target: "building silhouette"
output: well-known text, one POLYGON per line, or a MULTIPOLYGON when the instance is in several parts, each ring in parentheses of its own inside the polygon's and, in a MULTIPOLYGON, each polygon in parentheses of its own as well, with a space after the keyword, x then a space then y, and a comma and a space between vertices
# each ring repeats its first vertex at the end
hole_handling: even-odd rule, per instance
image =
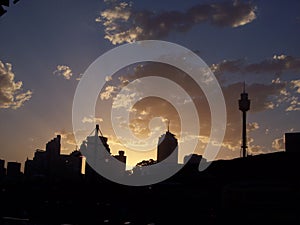
POLYGON ((250 106, 250 101, 248 98, 248 93, 245 92, 245 81, 244 83, 243 92, 242 92, 240 96, 241 96, 240 100, 238 101, 239 105, 239 110, 242 111, 242 147, 241 145, 242 152, 242 156, 245 157, 247 156, 247 148, 248 148, 247 144, 247 140, 246 119, 246 114, 248 110, 249 112, 250 106))
POLYGON ((290 133, 285 133, 285 148, 286 152, 300 153, 300 132, 294 132, 290 133))
POLYGON ((178 142, 174 134, 171 133, 168 128, 167 132, 159 137, 157 149, 157 161, 158 163, 163 161, 166 160, 165 162, 175 164, 179 163, 178 162, 178 142))
POLYGON ((120 168, 118 170, 121 172, 125 172, 126 168, 126 162, 127 156, 125 156, 125 151, 121 150, 119 152, 118 150, 118 155, 114 155, 114 157, 118 160, 124 164, 120 164, 120 168))
POLYGON ((10 177, 19 177, 21 174, 21 163, 17 162, 8 162, 7 165, 7 176, 10 177))
POLYGON ((82 157, 80 152, 76 150, 69 155, 61 154, 61 136, 57 135, 56 137, 49 141, 46 145, 46 150, 37 149, 34 154, 33 160, 28 159, 25 161, 24 172, 26 177, 42 176, 48 179, 79 179, 81 175, 82 165, 82 157))
POLYGON ((5 164, 5 160, 0 159, 0 178, 5 176, 6 174, 5 164))
MULTIPOLYGON (((120 150, 118 155, 112 155, 108 142, 108 138, 104 136, 100 130, 98 123, 94 130, 94 135, 88 136, 85 141, 83 141, 80 147, 80 150, 90 151, 93 152, 94 156, 91 160, 96 160, 97 157, 99 160, 92 163, 97 164, 101 164, 101 167, 111 171, 111 173, 115 173, 118 175, 124 175, 126 168, 126 158, 124 150, 120 150), (113 157, 123 163, 113 164, 113 160, 110 158, 113 157), (102 151, 101 144, 104 146, 104 151, 102 151)), ((91 166, 88 161, 86 161, 85 168, 85 176, 86 180, 92 182, 102 180, 103 182, 103 179, 91 166)))

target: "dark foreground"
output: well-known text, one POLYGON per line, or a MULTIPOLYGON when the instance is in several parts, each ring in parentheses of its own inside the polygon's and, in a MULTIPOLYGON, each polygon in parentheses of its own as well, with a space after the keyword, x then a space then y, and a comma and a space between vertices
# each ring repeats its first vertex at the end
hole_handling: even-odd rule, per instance
POLYGON ((2 179, 0 197, 0 212, 1 224, 75 224, 188 224, 300 224, 300 170, 299 155, 282 152, 239 159, 213 162, 209 168, 201 173, 197 171, 197 164, 189 164, 176 175, 164 182, 150 186, 138 187, 125 186, 109 182, 103 179, 89 180, 82 176, 79 180, 49 180, 42 178, 2 179))

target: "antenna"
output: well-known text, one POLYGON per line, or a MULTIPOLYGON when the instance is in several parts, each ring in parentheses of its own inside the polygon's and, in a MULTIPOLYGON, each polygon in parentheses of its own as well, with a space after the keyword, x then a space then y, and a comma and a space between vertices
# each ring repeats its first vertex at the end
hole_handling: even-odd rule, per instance
POLYGON ((99 124, 96 124, 95 132, 95 136, 98 136, 98 133, 102 134, 100 135, 103 136, 103 135, 99 127, 99 124))
POLYGON ((250 108, 250 101, 248 98, 248 93, 245 92, 245 83, 244 81, 243 88, 243 93, 241 93, 241 98, 239 101, 239 110, 242 111, 242 144, 241 148, 242 148, 243 157, 246 157, 247 153, 247 148, 248 148, 247 144, 246 129, 246 113, 250 108))
POLYGON ((169 133, 169 129, 170 121, 168 118, 167 123, 167 130, 169 133))

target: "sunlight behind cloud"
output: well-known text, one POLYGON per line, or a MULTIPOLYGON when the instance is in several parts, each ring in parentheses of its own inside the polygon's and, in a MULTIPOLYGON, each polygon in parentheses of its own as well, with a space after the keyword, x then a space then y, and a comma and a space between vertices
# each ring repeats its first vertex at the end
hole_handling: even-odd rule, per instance
POLYGON ((30 90, 24 92, 22 89, 23 84, 22 81, 15 82, 15 75, 12 71, 12 65, 9 63, 4 64, 0 59, 0 108, 8 108, 17 109, 22 106, 25 102, 31 99, 32 95, 32 91, 30 90))

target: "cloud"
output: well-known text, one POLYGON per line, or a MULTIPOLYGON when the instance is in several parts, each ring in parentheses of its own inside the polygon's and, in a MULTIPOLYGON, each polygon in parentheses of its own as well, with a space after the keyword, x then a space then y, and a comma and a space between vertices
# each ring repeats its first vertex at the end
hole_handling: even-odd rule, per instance
POLYGON ((101 92, 100 95, 101 100, 107 100, 111 98, 113 93, 115 93, 115 92, 117 88, 113 86, 110 85, 105 87, 105 91, 101 92))
POLYGON ((289 104, 290 104, 286 109, 285 111, 300 111, 300 102, 297 96, 291 96, 293 97, 289 98, 289 104))
POLYGON ((259 129, 259 124, 256 122, 252 122, 248 123, 248 129, 247 127, 248 132, 254 131, 258 129, 259 129))
POLYGON ((105 79, 106 83, 107 82, 112 80, 112 76, 106 76, 105 79))
POLYGON ((276 150, 281 150, 285 149, 285 144, 284 137, 279 138, 275 139, 272 143, 272 148, 274 148, 276 150))
POLYGON ((20 107, 24 104, 24 102, 29 100, 32 96, 32 91, 28 90, 29 91, 23 91, 22 89, 22 85, 23 85, 22 81, 15 82, 15 76, 13 72, 12 71, 12 65, 8 63, 4 64, 1 60, 0 63, 0 108, 9 108, 16 109, 20 107))
POLYGON ((62 76, 66 79, 69 80, 72 76, 72 74, 73 76, 72 71, 69 66, 63 65, 58 65, 56 70, 53 73, 53 74, 58 76, 62 76))
MULTIPOLYGON (((241 113, 238 109, 238 99, 242 90, 243 84, 242 82, 238 82, 222 87, 225 100, 227 108, 227 124, 225 136, 222 145, 223 149, 221 150, 225 156, 231 153, 226 150, 229 150, 233 153, 239 152, 241 148, 242 117, 241 113)), ((282 95, 281 91, 286 88, 287 83, 277 82, 278 83, 262 84, 254 83, 246 86, 247 92, 249 93, 249 97, 251 101, 250 109, 250 113, 254 113, 263 112, 267 110, 271 110, 270 105, 271 103, 277 106, 278 98, 282 95)), ((248 140, 248 152, 254 154, 270 151, 270 149, 267 149, 263 146, 255 144, 257 143, 251 137, 252 133, 256 132, 260 127, 257 122, 250 122, 247 124, 248 140)))
POLYGON ((257 63, 247 63, 247 61, 243 59, 231 60, 224 60, 220 63, 211 65, 211 70, 218 75, 226 73, 244 73, 242 74, 250 73, 259 74, 264 73, 268 73, 276 75, 280 75, 284 72, 300 72, 300 57, 289 56, 281 54, 282 55, 275 55, 271 58, 263 60, 257 63))
POLYGON ((293 80, 291 81, 292 87, 293 88, 297 89, 296 90, 296 92, 300 94, 300 80, 293 80))
POLYGON ((112 108, 116 108, 115 109, 124 107, 125 108, 129 110, 130 110, 131 107, 130 107, 137 97, 137 94, 135 93, 128 94, 124 93, 126 94, 118 94, 115 98, 114 96, 113 101, 112 108))
POLYGON ((92 117, 85 117, 82 119, 82 123, 98 123, 103 122, 103 119, 101 118, 94 117, 90 116, 92 117))
MULTIPOLYGON (((135 89, 123 85, 130 83, 137 79, 155 74, 159 74, 163 77, 171 80, 181 86, 188 94, 192 100, 191 102, 185 102, 185 104, 195 104, 199 115, 200 125, 199 143, 197 147, 197 153, 202 155, 211 132, 211 115, 208 103, 204 93, 191 78, 181 71, 176 68, 160 63, 146 63, 141 67, 136 67, 129 71, 125 69, 118 74, 113 76, 112 79, 116 91, 111 97, 112 101, 102 101, 106 104, 111 104, 109 107, 106 105, 100 109, 109 109, 113 108, 127 107, 133 103, 135 98, 137 101, 130 110, 129 124, 125 124, 118 122, 123 129, 129 129, 138 137, 145 138, 149 136, 152 130, 149 126, 151 120, 155 117, 167 118, 171 121, 170 126, 170 131, 183 141, 189 142, 189 139, 196 137, 188 134, 180 135, 181 123, 180 116, 174 107, 166 101, 152 96, 147 98, 139 99, 142 94, 135 89), (123 86, 123 91, 117 98, 117 93, 123 86)), ((225 136, 221 147, 221 151, 218 157, 223 158, 229 155, 232 157, 240 155, 241 143, 242 121, 242 115, 238 108, 238 100, 243 88, 243 82, 237 82, 230 84, 221 84, 227 108, 227 123, 225 136)), ((284 107, 289 107, 291 96, 290 89, 295 85, 289 82, 283 81, 278 78, 266 84, 260 83, 255 83, 247 84, 246 89, 249 95, 251 101, 250 112, 252 114, 273 110, 283 104, 284 107)), ((261 146, 251 136, 260 132, 260 125, 255 121, 250 121, 247 125, 248 135, 248 152, 255 154, 271 151, 271 147, 261 146)), ((174 101, 182 102, 182 100, 176 98, 174 101)), ((194 125, 192 119, 188 125, 194 125)))
POLYGON ((158 39, 168 36, 172 31, 185 32, 189 30, 194 26, 202 23, 209 22, 213 25, 219 27, 237 27, 245 25, 256 19, 256 6, 249 2, 233 1, 229 1, 221 3, 200 4, 193 6, 185 11, 169 11, 157 12, 146 10, 134 10, 132 3, 109 1, 108 8, 102 11, 96 21, 101 23, 105 28, 105 38, 109 40, 112 44, 120 44, 126 42, 132 42, 137 40, 150 39, 158 39))
POLYGON ((65 143, 71 145, 76 146, 75 136, 74 136, 73 132, 59 131, 61 132, 55 132, 55 135, 61 135, 62 141, 64 145, 65 143))

